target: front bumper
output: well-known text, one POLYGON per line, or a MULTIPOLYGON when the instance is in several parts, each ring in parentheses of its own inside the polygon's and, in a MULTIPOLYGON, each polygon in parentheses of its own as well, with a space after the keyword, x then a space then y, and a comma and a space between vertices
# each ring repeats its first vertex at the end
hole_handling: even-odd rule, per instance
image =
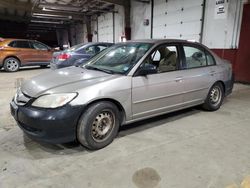
POLYGON ((22 106, 17 106, 13 100, 10 104, 11 114, 15 119, 19 127, 30 137, 34 139, 51 143, 57 144, 70 142, 76 140, 76 129, 78 121, 83 111, 84 107, 82 106, 78 106, 74 107, 69 105, 66 105, 62 107, 54 109, 45 109, 32 107, 22 106))

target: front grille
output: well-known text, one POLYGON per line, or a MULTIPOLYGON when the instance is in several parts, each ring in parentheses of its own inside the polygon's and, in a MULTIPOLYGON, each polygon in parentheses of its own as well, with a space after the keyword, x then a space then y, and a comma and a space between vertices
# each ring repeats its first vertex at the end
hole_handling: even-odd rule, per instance
POLYGON ((18 89, 16 94, 14 98, 14 102, 18 105, 22 106, 26 104, 31 98, 31 97, 25 94, 19 89, 18 89))

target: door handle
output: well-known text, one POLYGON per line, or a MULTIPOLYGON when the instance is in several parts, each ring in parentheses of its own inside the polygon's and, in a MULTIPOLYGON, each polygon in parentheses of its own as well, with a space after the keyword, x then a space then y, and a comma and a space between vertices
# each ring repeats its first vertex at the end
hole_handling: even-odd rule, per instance
POLYGON ((178 82, 182 82, 183 81, 183 77, 176 77, 175 81, 178 82))
POLYGON ((213 76, 214 75, 216 71, 210 71, 210 75, 213 76))

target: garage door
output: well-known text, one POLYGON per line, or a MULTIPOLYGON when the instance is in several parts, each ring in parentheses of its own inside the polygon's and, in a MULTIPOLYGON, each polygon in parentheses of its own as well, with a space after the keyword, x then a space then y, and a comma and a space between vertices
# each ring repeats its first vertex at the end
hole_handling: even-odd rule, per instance
POLYGON ((203 0, 155 0, 154 3, 153 27, 153 38, 172 38, 192 40, 200 41, 200 36, 202 24, 203 0))
POLYGON ((114 37, 113 30, 114 25, 113 24, 113 14, 111 13, 105 13, 107 14, 103 14, 98 17, 98 41, 101 42, 113 42, 114 37))

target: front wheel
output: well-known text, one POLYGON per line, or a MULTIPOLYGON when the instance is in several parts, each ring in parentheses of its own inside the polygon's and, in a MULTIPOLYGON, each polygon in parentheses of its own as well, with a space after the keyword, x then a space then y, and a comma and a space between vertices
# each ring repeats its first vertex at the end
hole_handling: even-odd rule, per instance
POLYGON ((224 97, 224 89, 221 83, 215 83, 211 88, 209 91, 209 92, 205 101, 202 107, 206 110, 213 111, 218 110, 220 107, 223 101, 224 97))
POLYGON ((10 58, 6 58, 4 61, 4 70, 8 72, 15 72, 19 70, 20 64, 19 60, 13 57, 8 57, 10 58))
POLYGON ((95 150, 100 149, 106 146, 111 143, 116 136, 117 135, 120 123, 119 120, 119 111, 117 107, 113 103, 104 101, 105 102, 100 102, 92 104, 83 114, 79 121, 77 129, 77 139, 80 143, 82 145, 92 150, 95 150))

